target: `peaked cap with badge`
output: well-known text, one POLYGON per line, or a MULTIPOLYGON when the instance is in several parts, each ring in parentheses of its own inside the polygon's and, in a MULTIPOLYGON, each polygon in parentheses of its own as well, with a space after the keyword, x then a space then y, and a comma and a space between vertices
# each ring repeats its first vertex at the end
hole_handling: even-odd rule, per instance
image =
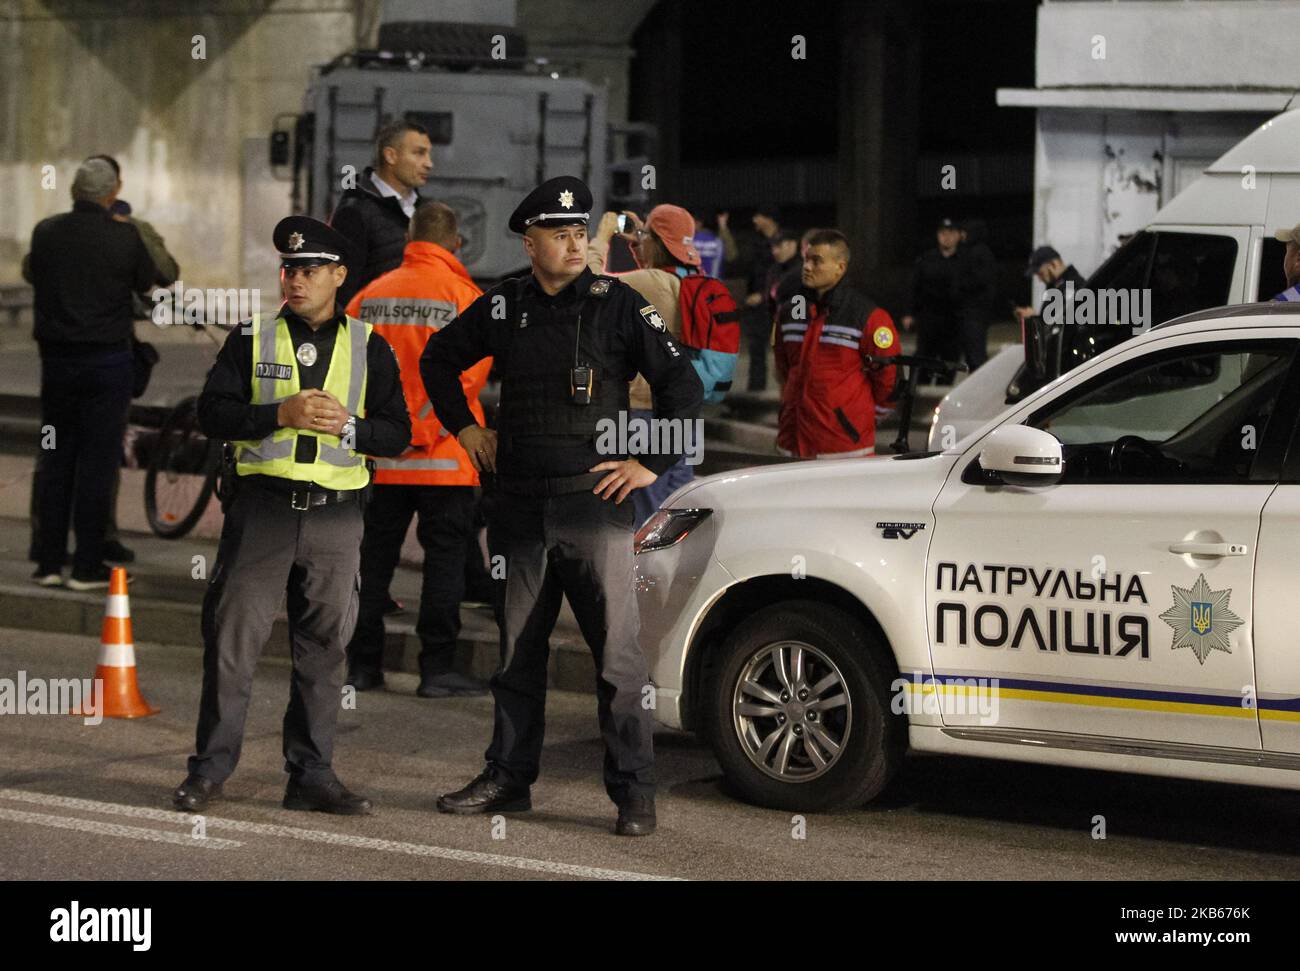
POLYGON ((336 230, 324 223, 308 216, 294 215, 280 220, 273 232, 273 244, 281 260, 281 268, 345 263, 349 253, 350 245, 348 239, 336 230))
POLYGON ((546 181, 527 195, 510 216, 508 227, 513 232, 522 234, 531 226, 555 227, 576 224, 587 225, 594 200, 591 191, 582 180, 572 176, 560 176, 546 181))

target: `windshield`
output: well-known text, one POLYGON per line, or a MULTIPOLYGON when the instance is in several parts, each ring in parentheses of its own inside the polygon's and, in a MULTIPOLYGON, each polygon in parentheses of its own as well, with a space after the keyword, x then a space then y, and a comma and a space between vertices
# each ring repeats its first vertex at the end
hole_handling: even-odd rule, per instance
POLYGON ((1050 379, 1067 372, 1139 332, 1187 313, 1229 303, 1237 252, 1236 239, 1223 235, 1143 230, 1122 246, 1089 278, 1086 289, 1091 292, 1086 309, 1076 293, 1070 322, 1044 326, 1050 379))

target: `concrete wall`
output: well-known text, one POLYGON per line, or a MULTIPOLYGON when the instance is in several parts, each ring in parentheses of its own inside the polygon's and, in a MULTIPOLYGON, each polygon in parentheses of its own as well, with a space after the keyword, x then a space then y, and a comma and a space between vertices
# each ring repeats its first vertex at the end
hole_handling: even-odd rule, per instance
MULTIPOLYGON (((71 176, 82 157, 101 152, 116 155, 123 168, 123 198, 156 226, 181 264, 186 282, 209 286, 240 286, 242 169, 245 139, 266 137, 277 113, 299 111, 310 68, 353 46, 352 0, 258 0, 215 3, 118 0, 113 4, 44 0, 13 0, 0 18, 0 194, 9 204, 0 208, 0 282, 17 280, 17 262, 29 244, 31 228, 40 218, 68 208, 71 176), (53 165, 58 182, 52 190, 41 189, 42 166, 53 165), (206 59, 195 59, 195 37, 204 38, 206 59)), ((286 185, 280 212, 287 215, 289 205, 286 185)))
POLYGON ((1207 110, 1216 91, 1282 90, 1279 106, 1286 101, 1285 89, 1300 89, 1300 60, 1294 56, 1295 38, 1300 36, 1300 3, 1295 0, 1123 0, 1116 2, 1048 2, 1039 6, 1036 57, 1037 89, 1068 89, 1082 107, 1039 107, 1036 145, 1034 242, 1054 246, 1086 275, 1097 268, 1117 247, 1121 236, 1142 228, 1160 207, 1200 176, 1200 171, 1268 117, 1256 111, 1207 110), (1103 109, 1096 101, 1122 98, 1136 110, 1103 109), (1182 110, 1150 110, 1156 95, 1182 110))
POLYGON ((627 120, 628 100, 628 67, 633 53, 630 43, 632 35, 654 6, 657 0, 600 0, 595 5, 588 0, 519 0, 517 7, 517 25, 528 37, 530 55, 544 56, 573 65, 574 73, 608 89, 609 121, 620 122, 627 120))
POLYGON ((1036 59, 1038 88, 1075 85, 1275 87, 1286 86, 1300 88, 1300 60, 1296 56, 1296 40, 1300 35, 1300 2, 1281 0, 1123 0, 1119 2, 1046 2, 1039 8, 1036 59), (1105 58, 1093 56, 1100 50, 1095 38, 1104 38, 1105 58))
MULTIPOLYGON (((18 281, 18 265, 37 220, 70 207, 68 189, 77 164, 90 153, 114 154, 124 168, 123 198, 156 226, 181 264, 187 286, 273 286, 274 266, 266 236, 276 220, 289 212, 289 184, 276 182, 261 154, 277 114, 299 112, 312 69, 374 36, 383 6, 375 0, 0 0, 0 199, 0 284, 18 281), (43 166, 54 166, 54 188, 41 189, 43 166), (195 36, 203 37, 206 58, 194 58, 195 36)), ((654 0, 632 0, 607 7, 593 20, 591 0, 522 0, 517 25, 528 33, 532 51, 572 62, 577 73, 610 87, 610 120, 626 118, 628 39, 654 0)), ((429 19, 439 19, 440 2, 415 3, 429 19)))
POLYGON ((1255 128, 1262 119, 1254 114, 1234 114, 1079 111, 1070 109, 1039 109, 1036 146, 1034 242, 1054 246, 1085 275, 1093 271, 1118 247, 1121 235, 1142 229, 1162 206, 1199 176, 1202 169, 1255 128))

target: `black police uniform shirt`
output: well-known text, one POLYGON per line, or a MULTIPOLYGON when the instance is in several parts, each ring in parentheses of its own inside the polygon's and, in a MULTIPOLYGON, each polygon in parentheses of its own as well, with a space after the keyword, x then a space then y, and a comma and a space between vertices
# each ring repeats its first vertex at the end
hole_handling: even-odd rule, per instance
MULTIPOLYGON (((208 375, 197 409, 201 430, 210 438, 225 440, 260 440, 280 427, 277 418, 279 403, 253 404, 251 387, 254 349, 251 329, 240 325, 230 333, 208 375)), ((400 381, 399 365, 389 343, 379 334, 372 331, 367 342, 365 417, 357 419, 354 450, 369 456, 394 457, 402 453, 410 444, 410 421, 400 381)), ((311 342, 317 349, 316 361, 308 367, 296 359, 300 390, 323 388, 337 335, 344 319, 342 310, 315 331, 284 305, 271 320, 284 316, 294 349, 311 342)), ((295 459, 301 463, 315 460, 316 439, 310 435, 298 437, 295 459)), ((283 487, 283 480, 263 475, 243 477, 283 487)))
POLYGON ((935 318, 954 318, 958 308, 958 280, 959 258, 955 250, 951 256, 946 256, 936 247, 927 251, 916 259, 913 275, 910 313, 918 317, 935 318))
MULTIPOLYGON (((587 268, 574 281, 553 296, 545 293, 531 274, 518 281, 510 278, 487 291, 449 324, 431 336, 420 359, 420 373, 435 413, 445 428, 456 432, 476 422, 466 401, 458 375, 486 356, 500 357, 507 348, 522 313, 527 313, 528 327, 555 325, 575 313, 597 277, 587 268), (504 296, 505 314, 493 316, 494 297, 504 296)), ((703 401, 703 387, 691 362, 669 335, 649 325, 640 310, 648 304, 637 291, 615 279, 609 279, 609 292, 604 298, 590 298, 591 304, 603 299, 607 306, 600 312, 599 327, 616 329, 609 344, 611 356, 598 380, 630 381, 639 371, 652 389, 655 418, 686 420, 696 418, 703 401)), ((496 469, 502 475, 556 477, 583 474, 601 462, 628 458, 627 454, 599 454, 593 437, 539 435, 499 442, 496 469)), ((648 469, 660 475, 681 456, 674 454, 634 456, 648 469)))

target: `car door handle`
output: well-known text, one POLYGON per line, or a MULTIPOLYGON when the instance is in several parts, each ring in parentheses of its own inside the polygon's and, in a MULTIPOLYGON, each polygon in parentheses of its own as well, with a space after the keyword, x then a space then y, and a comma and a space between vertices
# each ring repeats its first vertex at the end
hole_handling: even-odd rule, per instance
POLYGON ((1248 547, 1243 544, 1229 543, 1179 542, 1171 544, 1168 548, 1171 553, 1205 557, 1243 556, 1248 553, 1248 547))

